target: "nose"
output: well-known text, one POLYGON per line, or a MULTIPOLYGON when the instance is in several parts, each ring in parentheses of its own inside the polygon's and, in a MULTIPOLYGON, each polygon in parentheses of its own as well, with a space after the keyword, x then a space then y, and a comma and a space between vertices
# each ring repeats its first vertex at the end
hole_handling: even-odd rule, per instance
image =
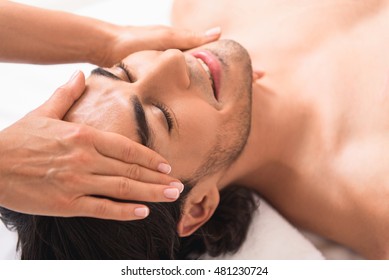
POLYGON ((189 71, 187 63, 184 54, 180 50, 174 49, 170 49, 160 53, 150 61, 150 67, 146 73, 145 73, 141 82, 143 86, 149 89, 155 94, 158 92, 163 92, 166 94, 172 89, 177 89, 182 90, 187 89, 190 85, 189 71))

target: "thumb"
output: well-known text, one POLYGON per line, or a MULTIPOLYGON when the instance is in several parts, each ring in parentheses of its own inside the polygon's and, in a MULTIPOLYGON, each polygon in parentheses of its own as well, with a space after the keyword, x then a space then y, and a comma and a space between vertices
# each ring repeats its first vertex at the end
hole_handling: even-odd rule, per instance
POLYGON ((85 87, 85 78, 84 74, 80 71, 76 71, 67 83, 57 89, 54 93, 46 102, 30 113, 30 115, 39 116, 44 116, 56 119, 62 119, 70 108, 80 97, 84 91, 85 87))

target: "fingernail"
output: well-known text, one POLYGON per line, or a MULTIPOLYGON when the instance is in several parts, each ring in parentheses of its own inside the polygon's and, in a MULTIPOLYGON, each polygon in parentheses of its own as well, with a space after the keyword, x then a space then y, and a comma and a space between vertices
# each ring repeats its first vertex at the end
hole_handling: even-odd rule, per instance
POLYGON ((170 165, 164 163, 160 163, 158 166, 157 170, 158 168, 158 172, 159 171, 163 173, 168 174, 171 172, 171 168, 172 169, 170 165))
POLYGON ((212 28, 208 30, 205 32, 205 36, 210 37, 214 37, 220 34, 221 32, 221 27, 216 27, 212 28))
POLYGON ((177 187, 180 193, 182 193, 182 192, 184 189, 184 185, 180 182, 171 182, 169 185, 173 187, 177 187))
POLYGON ((165 189, 164 192, 165 197, 171 199, 177 199, 179 196, 179 190, 176 188, 167 188, 169 189, 165 189))
POLYGON ((71 82, 79 75, 80 71, 81 70, 76 70, 78 71, 75 71, 69 80, 69 82, 71 82))
POLYGON ((141 207, 139 208, 135 208, 134 211, 134 215, 138 217, 142 217, 143 218, 148 216, 149 214, 149 209, 145 207, 141 207))

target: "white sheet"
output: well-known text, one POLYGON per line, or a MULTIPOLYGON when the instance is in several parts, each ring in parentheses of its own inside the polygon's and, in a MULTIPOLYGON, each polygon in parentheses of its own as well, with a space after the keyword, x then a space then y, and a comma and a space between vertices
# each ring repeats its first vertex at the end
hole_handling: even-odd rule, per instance
MULTIPOLYGON (((324 258, 320 251, 316 249, 312 243, 294 227, 288 222, 273 208, 265 200, 260 200, 260 206, 254 217, 253 222, 250 227, 247 239, 237 253, 223 256, 215 259, 229 259, 233 260, 252 259, 289 260, 293 259, 302 260, 314 259, 318 260, 324 258)), ((207 256, 204 256, 204 259, 212 259, 207 256)))
MULTIPOLYGON (((65 82, 76 69, 82 69, 87 75, 93 66, 86 64, 78 64, 47 66, 12 64, 0 64, 0 129, 4 128, 20 118, 26 113, 44 102, 58 86, 65 82)), ((234 255, 223 256, 226 259, 323 259, 322 255, 315 247, 302 233, 297 230, 272 208, 266 202, 262 202, 259 210, 250 229, 248 238, 239 252, 234 255)), ((169 24, 169 15, 171 0, 146 0, 138 1, 116 0, 89 0, 69 1, 65 0, 37 1, 19 0, 19 2, 28 3, 45 7, 66 10, 120 24, 135 25, 162 24, 169 24)), ((7 231, 0 222, 0 259, 11 259, 15 258, 16 235, 7 231)), ((335 258, 346 258, 350 256, 337 254, 341 257, 331 256, 335 258)), ((339 246, 331 245, 330 248, 338 248, 343 252, 339 246)), ((328 244, 322 240, 318 240, 323 243, 328 244)))
POLYGON ((0 223, 0 259, 7 260, 17 259, 16 242, 17 244, 17 234, 8 230, 7 229, 1 221, 0 223))

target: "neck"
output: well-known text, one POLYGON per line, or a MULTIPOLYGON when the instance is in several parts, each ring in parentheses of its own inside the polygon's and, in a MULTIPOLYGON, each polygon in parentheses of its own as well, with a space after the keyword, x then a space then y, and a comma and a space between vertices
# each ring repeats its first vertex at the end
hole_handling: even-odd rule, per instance
POLYGON ((301 174, 299 170, 307 148, 312 146, 315 142, 312 139, 312 125, 315 118, 311 110, 304 106, 296 106, 296 101, 287 95, 283 95, 272 92, 261 86, 257 83, 253 83, 252 118, 250 136, 242 154, 228 170, 219 185, 221 188, 230 184, 239 184, 256 190, 262 194, 264 188, 270 188, 275 185, 287 185, 283 183, 299 179, 297 174, 301 174))

